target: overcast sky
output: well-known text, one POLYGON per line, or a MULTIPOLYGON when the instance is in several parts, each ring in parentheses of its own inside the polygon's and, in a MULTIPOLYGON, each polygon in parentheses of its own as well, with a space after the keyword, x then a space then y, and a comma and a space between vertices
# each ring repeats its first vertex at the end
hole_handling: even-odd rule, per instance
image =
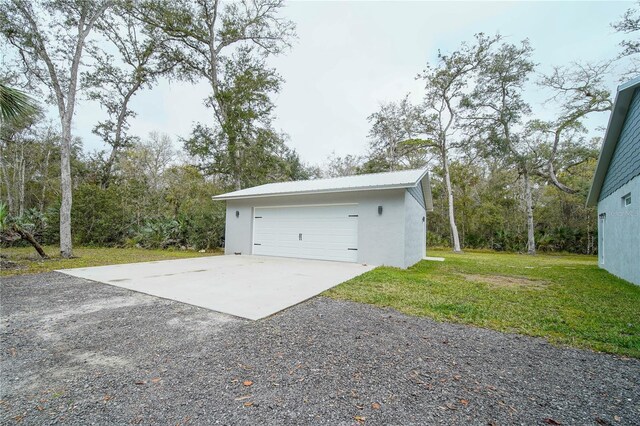
MULTIPOLYGON (((276 97, 276 127, 290 136, 288 144, 298 151, 304 162, 320 164, 334 151, 337 155, 362 154, 367 151, 368 115, 376 111, 381 103, 399 99, 408 92, 417 102, 422 96, 422 84, 414 79, 428 62, 434 62, 438 50, 454 51, 462 41, 472 41, 474 33, 500 34, 515 42, 528 37, 535 50, 534 59, 543 71, 554 65, 566 65, 573 61, 589 61, 613 58, 620 50, 618 44, 622 37, 611 29, 610 23, 617 20, 633 2, 600 2, 290 2, 282 13, 297 24, 298 38, 290 51, 271 61, 285 80, 281 91, 276 97)), ((143 137, 153 130, 169 134, 175 141, 180 136, 187 136, 194 122, 209 122, 212 113, 204 107, 202 100, 209 90, 206 84, 193 85, 163 82, 152 90, 140 93, 132 104, 139 116, 132 121, 132 132, 143 137)), ((103 145, 90 129, 104 116, 98 105, 83 101, 76 111, 75 134, 81 137, 87 150, 103 149, 103 145)), ((533 87, 526 96, 541 115, 546 113, 539 94, 533 87)), ((605 126, 609 115, 602 114, 590 120, 590 128, 605 126)), ((612 75, 610 85, 613 92, 618 81, 612 75)))

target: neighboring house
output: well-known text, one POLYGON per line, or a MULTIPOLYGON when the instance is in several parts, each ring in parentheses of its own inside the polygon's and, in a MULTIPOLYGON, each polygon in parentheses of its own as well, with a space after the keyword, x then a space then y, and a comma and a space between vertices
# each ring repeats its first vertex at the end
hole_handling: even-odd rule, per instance
POLYGON ((640 77, 619 86, 587 202, 588 207, 598 205, 598 249, 599 265, 613 274, 640 286, 640 77))
POLYGON ((407 170, 403 171, 291 182, 272 183, 220 195, 212 198, 227 201, 226 214, 225 254, 250 254, 354 262, 407 268, 426 256, 426 212, 433 210, 429 178, 427 170, 407 170))

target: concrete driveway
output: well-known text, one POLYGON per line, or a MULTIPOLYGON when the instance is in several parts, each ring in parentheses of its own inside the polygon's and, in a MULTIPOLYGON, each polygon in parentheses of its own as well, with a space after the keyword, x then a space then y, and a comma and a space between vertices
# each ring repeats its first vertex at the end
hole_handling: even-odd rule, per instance
POLYGON ((65 274, 116 286, 217 311, 252 320, 258 320, 304 301, 324 291, 374 268, 374 266, 352 263, 255 256, 215 256, 196 258, 58 270, 65 274))

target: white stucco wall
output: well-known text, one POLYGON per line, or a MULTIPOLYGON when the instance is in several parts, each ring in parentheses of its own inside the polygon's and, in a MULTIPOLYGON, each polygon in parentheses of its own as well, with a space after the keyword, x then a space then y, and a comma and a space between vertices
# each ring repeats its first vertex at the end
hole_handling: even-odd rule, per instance
MULTIPOLYGON (((225 254, 252 254, 252 242, 253 208, 258 207, 352 203, 358 203, 358 262, 374 265, 385 265, 405 268, 422 257, 422 250, 407 257, 407 247, 405 243, 405 234, 407 230, 407 223, 405 219, 406 196, 411 197, 405 189, 396 189, 342 193, 269 197, 227 201, 225 241, 225 254), (378 215, 378 205, 383 207, 382 215, 378 215), (234 214, 239 211, 239 218, 234 214)), ((414 250, 418 243, 412 239, 409 249, 414 250)), ((415 205, 410 207, 415 213, 415 205)), ((420 212, 420 222, 423 217, 420 212)))
POLYGON ((599 265, 613 274, 640 286, 640 176, 636 176, 632 180, 598 203, 598 231, 599 265), (622 197, 631 192, 632 202, 631 206, 623 206, 622 197), (606 212, 606 218, 603 223, 599 216, 606 212))
POLYGON ((405 267, 411 266, 421 260, 426 255, 426 212, 424 208, 408 190, 405 194, 405 261, 405 267), (423 217, 425 221, 423 223, 423 217))

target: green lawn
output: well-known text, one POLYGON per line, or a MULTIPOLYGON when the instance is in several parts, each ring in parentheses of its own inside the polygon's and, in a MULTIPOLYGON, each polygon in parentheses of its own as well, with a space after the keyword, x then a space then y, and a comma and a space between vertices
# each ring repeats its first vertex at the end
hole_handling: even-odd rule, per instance
POLYGON ((59 248, 55 246, 47 246, 44 251, 52 258, 45 260, 41 260, 32 247, 6 248, 1 248, 0 253, 8 257, 4 260, 15 262, 22 268, 18 269, 8 269, 3 267, 0 271, 0 276, 27 274, 46 272, 58 269, 140 262, 209 256, 222 253, 220 251, 204 253, 188 250, 153 250, 133 248, 120 248, 74 247, 74 259, 63 259, 59 257, 59 248))
POLYGON ((597 259, 592 256, 528 255, 477 252, 458 255, 449 252, 429 250, 429 256, 446 257, 445 262, 423 261, 408 270, 381 267, 349 281, 325 293, 329 297, 372 304, 377 306, 390 307, 411 315, 426 316, 437 320, 463 323, 508 332, 544 337, 553 342, 640 358, 640 288, 618 278, 597 267, 597 259))

